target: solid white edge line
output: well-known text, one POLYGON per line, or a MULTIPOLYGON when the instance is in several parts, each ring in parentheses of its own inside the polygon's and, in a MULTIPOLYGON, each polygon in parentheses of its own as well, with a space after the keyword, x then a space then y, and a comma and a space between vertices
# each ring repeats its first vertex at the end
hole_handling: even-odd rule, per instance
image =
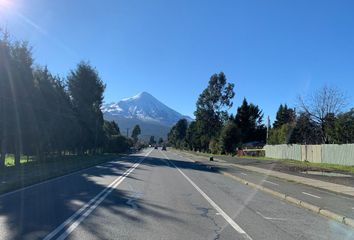
MULTIPOLYGON (((92 199, 87 203, 83 206, 71 216, 67 219, 55 229, 46 236, 43 240, 49 240, 51 239, 61 231, 68 225, 71 223, 71 224, 69 228, 71 227, 73 223, 75 223, 78 219, 72 223, 71 222, 75 219, 80 216, 80 218, 79 217, 80 220, 82 216, 79 215, 84 214, 86 209, 89 209, 90 213, 98 206, 98 204, 90 211, 91 207, 98 201, 102 202, 107 195, 125 179, 125 177, 129 175, 152 151, 151 149, 144 157, 143 159, 136 163, 131 166, 133 167, 130 168, 112 182, 104 189, 92 199), (102 195, 106 196, 101 200, 102 196, 102 195), (105 193, 110 192, 107 194, 105 193)), ((79 225, 77 224, 66 237, 79 225)), ((79 222, 81 223, 84 218, 79 222)), ((64 233, 60 236, 61 238, 64 233)))
POLYGON ((304 194, 315 198, 321 199, 321 197, 305 192, 301 192, 304 194))
POLYGON ((182 171, 172 162, 170 160, 165 153, 161 152, 163 154, 167 161, 169 161, 186 179, 208 202, 235 230, 242 235, 247 239, 252 240, 252 239, 238 224, 221 209, 209 196, 205 193, 182 171))
POLYGON ((279 184, 266 180, 261 180, 264 182, 277 186, 279 186, 279 184))

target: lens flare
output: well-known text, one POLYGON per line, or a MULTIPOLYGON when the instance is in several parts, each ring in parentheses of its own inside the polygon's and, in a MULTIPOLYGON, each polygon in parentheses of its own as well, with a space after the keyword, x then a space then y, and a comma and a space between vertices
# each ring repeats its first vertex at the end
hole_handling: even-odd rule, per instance
POLYGON ((6 7, 7 8, 11 7, 13 3, 13 1, 9 0, 0 0, 0 7, 2 8, 6 7))

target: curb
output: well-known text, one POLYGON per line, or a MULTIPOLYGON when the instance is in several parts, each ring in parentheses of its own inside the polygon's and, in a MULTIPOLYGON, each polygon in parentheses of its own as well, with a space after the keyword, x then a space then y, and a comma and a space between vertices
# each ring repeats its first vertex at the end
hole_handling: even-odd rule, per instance
MULTIPOLYGON (((263 192, 267 193, 280 199, 288 202, 308 210, 323 216, 341 223, 354 228, 354 219, 343 216, 335 213, 329 210, 323 209, 317 206, 311 204, 290 196, 273 190, 265 187, 261 185, 256 184, 252 182, 247 181, 244 179, 236 176, 224 171, 220 171, 221 174, 225 176, 229 177, 237 181, 254 188, 263 192)), ((199 163, 200 162, 194 160, 190 159, 188 159, 195 163, 199 163)), ((204 164, 206 164, 201 162, 200 163, 204 164)))
POLYGON ((233 175, 224 171, 221 171, 221 175, 222 174, 233 179, 251 187, 256 188, 256 189, 274 196, 280 199, 301 207, 308 210, 331 219, 349 226, 354 228, 354 219, 348 218, 344 216, 335 213, 329 210, 323 209, 319 207, 303 201, 293 197, 287 195, 273 190, 257 184, 250 182, 247 181, 242 178, 233 175))

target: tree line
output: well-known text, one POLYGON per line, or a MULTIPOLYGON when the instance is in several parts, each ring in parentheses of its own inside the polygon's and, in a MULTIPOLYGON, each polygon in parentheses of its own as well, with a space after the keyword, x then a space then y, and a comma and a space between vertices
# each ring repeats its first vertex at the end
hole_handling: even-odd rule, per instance
POLYGON ((231 153, 235 152, 236 148, 246 142, 264 142, 266 139, 266 127, 263 123, 263 115, 262 111, 257 105, 248 102, 246 98, 243 100, 242 105, 238 107, 235 115, 229 115, 228 111, 233 105, 232 99, 235 95, 234 90, 234 84, 228 83, 224 73, 220 72, 211 76, 206 89, 200 94, 196 104, 195 120, 189 123, 184 119, 179 120, 172 128, 168 135, 168 140, 169 144, 175 147, 198 151, 217 153, 231 153))
POLYGON ((307 97, 306 99, 299 97, 298 101, 299 109, 297 112, 295 108, 290 108, 285 104, 279 106, 273 126, 264 123, 264 116, 262 111, 258 105, 248 102, 246 97, 238 108, 235 114, 229 114, 228 110, 233 106, 232 100, 235 95, 234 90, 234 84, 228 83, 224 73, 220 72, 211 76, 207 86, 199 96, 196 105, 195 120, 189 123, 186 119, 179 120, 171 129, 168 135, 168 143, 177 148, 213 153, 234 154, 238 148, 249 145, 253 146, 257 145, 272 144, 290 144, 294 143, 303 144, 342 143, 354 143, 354 108, 346 112, 344 111, 346 104, 346 98, 338 89, 325 86, 317 92, 307 97))
POLYGON ((66 78, 61 78, 52 74, 46 67, 35 65, 30 46, 26 42, 12 41, 6 32, 0 36, 0 167, 4 167, 6 154, 13 154, 15 159, 15 165, 19 166, 21 155, 35 156, 36 160, 44 160, 51 155, 74 154, 93 154, 107 152, 119 152, 127 150, 132 144, 131 140, 121 136, 117 123, 105 121, 101 110, 105 86, 96 69, 87 62, 81 62, 70 72, 66 78))
POLYGON ((325 86, 306 98, 300 97, 298 101, 299 112, 297 113, 294 108, 290 108, 286 105, 280 105, 276 115, 276 119, 273 126, 270 130, 268 142, 270 144, 341 144, 354 143, 354 107, 347 111, 344 110, 346 106, 346 98, 343 93, 336 88, 325 86))

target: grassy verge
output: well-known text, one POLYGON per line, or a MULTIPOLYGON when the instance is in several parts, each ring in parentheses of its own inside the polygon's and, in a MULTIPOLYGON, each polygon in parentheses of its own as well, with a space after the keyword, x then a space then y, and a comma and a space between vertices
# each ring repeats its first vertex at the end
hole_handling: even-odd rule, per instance
MULTIPOLYGON (((10 167, 10 166, 14 166, 15 161, 14 160, 14 155, 12 154, 7 154, 5 160, 5 166, 10 167)), ((33 161, 33 157, 28 157, 28 158, 25 156, 21 156, 20 161, 21 164, 25 164, 33 161)))
POLYGON ((53 178, 57 177, 86 168, 102 163, 116 159, 123 155, 110 154, 105 155, 89 156, 65 156, 53 158, 46 161, 41 162, 35 161, 31 161, 27 162, 27 158, 21 159, 21 161, 25 164, 21 164, 20 167, 16 168, 12 166, 12 158, 10 155, 8 161, 11 163, 7 165, 9 166, 0 170, 0 194, 4 193, 47 180, 53 178))
MULTIPOLYGON (((236 157, 235 155, 235 158, 246 159, 256 160, 275 161, 278 163, 276 164, 281 164, 294 167, 298 167, 300 169, 311 169, 321 171, 325 171, 334 172, 332 171, 350 173, 354 174, 354 166, 348 166, 335 164, 319 163, 304 162, 296 160, 275 159, 266 157, 256 157, 248 156, 236 157)), ((210 156, 219 157, 232 157, 229 155, 212 154, 206 153, 189 151, 187 150, 182 150, 185 152, 199 156, 210 157, 210 156)))

